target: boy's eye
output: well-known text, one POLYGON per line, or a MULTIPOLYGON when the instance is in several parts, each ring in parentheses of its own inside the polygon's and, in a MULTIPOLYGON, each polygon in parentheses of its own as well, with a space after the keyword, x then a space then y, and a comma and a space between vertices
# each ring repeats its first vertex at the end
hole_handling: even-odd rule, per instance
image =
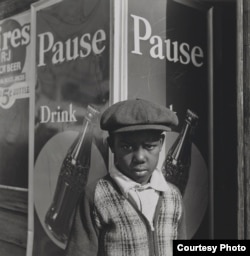
POLYGON ((132 146, 127 144, 123 144, 122 146, 121 144, 121 148, 124 150, 129 151, 127 150, 132 150, 132 146))
POLYGON ((151 144, 145 144, 144 146, 147 150, 151 150, 155 148, 155 145, 151 144))

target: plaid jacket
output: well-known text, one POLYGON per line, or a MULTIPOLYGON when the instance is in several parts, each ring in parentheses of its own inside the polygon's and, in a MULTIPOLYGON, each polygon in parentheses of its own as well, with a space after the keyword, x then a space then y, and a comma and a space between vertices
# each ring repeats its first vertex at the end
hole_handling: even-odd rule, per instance
POLYGON ((156 209, 154 224, 155 231, 151 231, 150 225, 142 213, 130 202, 123 196, 118 187, 114 182, 109 175, 100 180, 93 186, 87 189, 85 194, 79 205, 73 226, 70 240, 66 251, 68 256, 126 256, 165 256, 172 255, 172 240, 178 238, 185 239, 185 231, 183 227, 183 212, 181 196, 179 192, 173 185, 169 184, 169 190, 161 194, 156 209))

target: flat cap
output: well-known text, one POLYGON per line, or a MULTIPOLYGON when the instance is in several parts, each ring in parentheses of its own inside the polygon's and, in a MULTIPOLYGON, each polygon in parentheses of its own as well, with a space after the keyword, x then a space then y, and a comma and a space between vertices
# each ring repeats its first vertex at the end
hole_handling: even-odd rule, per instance
POLYGON ((121 101, 112 105, 107 109, 103 113, 101 117, 100 124, 101 128, 111 133, 120 132, 142 130, 146 130, 150 129, 155 130, 170 131, 172 126, 178 125, 178 119, 175 113, 169 109, 165 107, 143 99, 133 99, 129 100, 121 101))

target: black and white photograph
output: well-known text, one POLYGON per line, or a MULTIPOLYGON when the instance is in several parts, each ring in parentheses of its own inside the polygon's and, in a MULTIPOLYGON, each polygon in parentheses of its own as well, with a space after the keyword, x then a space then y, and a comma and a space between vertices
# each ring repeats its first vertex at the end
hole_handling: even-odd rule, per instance
POLYGON ((250 0, 23 0, 0 0, 0 256, 173 256, 192 252, 231 253, 250 252, 250 191, 249 183, 250 173, 250 111, 249 18, 250 0))

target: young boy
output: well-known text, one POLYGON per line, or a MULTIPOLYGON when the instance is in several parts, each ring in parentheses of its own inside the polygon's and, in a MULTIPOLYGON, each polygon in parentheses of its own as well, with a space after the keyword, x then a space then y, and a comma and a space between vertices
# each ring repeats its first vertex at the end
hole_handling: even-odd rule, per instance
POLYGON ((101 129, 109 131, 108 143, 114 155, 114 165, 106 176, 87 187, 77 210, 70 240, 66 251, 68 256, 92 256, 96 255, 101 256, 165 256, 172 255, 172 239, 185 239, 185 229, 183 217, 183 207, 181 195, 177 188, 166 182, 160 170, 156 168, 164 139, 163 131, 170 131, 170 126, 179 124, 175 113, 166 108, 142 99, 124 101, 114 104, 104 112, 101 118, 101 129))

